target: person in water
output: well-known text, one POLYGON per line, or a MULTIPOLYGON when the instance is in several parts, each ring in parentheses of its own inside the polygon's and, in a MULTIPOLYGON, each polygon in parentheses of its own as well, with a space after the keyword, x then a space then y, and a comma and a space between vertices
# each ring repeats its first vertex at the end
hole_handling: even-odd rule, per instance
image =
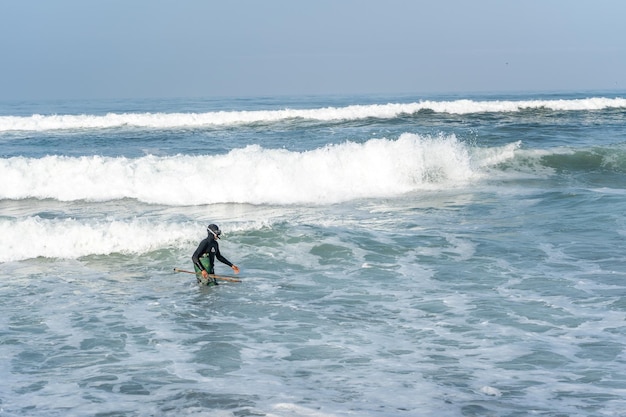
MULTIPOLYGON (((239 273, 239 268, 223 256, 220 254, 219 245, 217 241, 222 232, 216 224, 211 224, 207 227, 208 237, 202 240, 192 256, 192 260, 196 270, 201 272, 203 278, 208 280, 209 276, 214 274, 215 257, 221 262, 231 267, 235 273, 239 273), (209 271, 203 264, 200 258, 208 254, 209 262, 209 271)), ((214 278, 212 283, 217 284, 217 282, 214 278)))

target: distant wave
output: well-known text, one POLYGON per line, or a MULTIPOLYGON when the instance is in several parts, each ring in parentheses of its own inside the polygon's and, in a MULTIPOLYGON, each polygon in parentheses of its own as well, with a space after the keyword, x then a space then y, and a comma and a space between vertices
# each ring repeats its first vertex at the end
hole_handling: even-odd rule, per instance
POLYGON ((261 110, 253 111, 226 111, 199 113, 110 113, 103 115, 44 115, 36 114, 29 116, 0 116, 0 132, 17 131, 31 131, 97 129, 128 127, 167 129, 190 127, 221 126, 258 123, 270 123, 293 119, 301 119, 317 121, 356 120, 368 118, 377 118, 386 119, 398 117, 405 114, 413 114, 423 111, 431 111, 437 113, 462 114, 516 112, 528 109, 546 109, 558 111, 570 111, 599 110, 611 108, 626 108, 626 98, 615 98, 593 97, 591 98, 563 100, 489 101, 460 100, 450 101, 422 101, 411 103, 395 103, 372 105, 354 105, 343 107, 331 107, 308 109, 261 110))
POLYGON ((421 189, 440 189, 464 184, 479 175, 483 166, 496 164, 513 157, 516 144, 498 148, 477 150, 453 136, 423 136, 406 133, 396 140, 372 139, 362 144, 349 142, 304 152, 295 152, 282 149, 266 149, 254 144, 223 155, 201 156, 180 155, 167 157, 147 156, 137 158, 90 156, 77 157, 49 156, 38 158, 14 157, 0 160, 0 199, 39 199, 103 201, 129 198, 152 204, 177 205, 194 205, 226 203, 273 204, 329 204, 361 198, 390 197, 421 189))

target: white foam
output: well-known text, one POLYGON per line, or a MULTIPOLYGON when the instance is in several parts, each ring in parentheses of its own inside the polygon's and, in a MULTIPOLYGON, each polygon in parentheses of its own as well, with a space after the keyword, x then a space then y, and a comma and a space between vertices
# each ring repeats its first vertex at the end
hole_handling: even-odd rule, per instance
MULTIPOLYGON (((225 155, 209 156, 146 156, 138 158, 87 156, 80 157, 50 156, 39 158, 14 157, 0 160, 0 199, 53 199, 61 201, 103 201, 129 198, 152 204, 162 204, 176 206, 227 203, 274 204, 329 204, 361 198, 391 197, 418 190, 436 190, 459 186, 480 177, 480 169, 490 161, 481 160, 481 154, 453 136, 426 137, 407 133, 396 140, 372 139, 362 144, 349 142, 304 152, 296 152, 279 149, 265 149, 255 144, 234 150, 225 155)), ((513 156, 513 150, 509 145, 503 148, 492 148, 487 158, 497 162, 513 156)))
POLYGON ((98 129, 128 127, 167 129, 185 127, 223 126, 253 123, 270 123, 293 119, 301 119, 322 121, 345 120, 356 120, 368 118, 394 118, 404 114, 413 114, 426 109, 437 113, 462 114, 504 112, 516 112, 527 109, 546 109, 562 111, 595 110, 626 107, 626 99, 620 98, 591 97, 591 98, 565 100, 500 100, 486 101, 464 100, 442 101, 423 101, 408 103, 396 103, 317 108, 311 109, 292 109, 245 111, 225 111, 198 113, 110 113, 103 115, 84 114, 80 115, 46 115, 36 114, 29 116, 0 116, 0 131, 37 131, 75 129, 98 129))
POLYGON ((286 417, 290 416, 297 417, 332 417, 336 414, 325 412, 317 411, 317 410, 301 406, 291 403, 278 403, 273 406, 274 412, 270 412, 267 417, 286 417))
POLYGON ((498 397, 502 396, 502 395, 501 391, 496 388, 488 386, 485 386, 480 389, 481 390, 479 391, 486 395, 498 397))
POLYGON ((87 255, 98 255, 114 253, 143 253, 183 242, 197 235, 198 226, 169 223, 158 223, 140 219, 118 220, 85 221, 74 219, 45 219, 35 216, 16 220, 0 219, 0 245, 3 249, 0 253, 0 262, 14 261, 39 257, 75 259, 87 255), (33 242, 38 242, 35 248, 33 242))

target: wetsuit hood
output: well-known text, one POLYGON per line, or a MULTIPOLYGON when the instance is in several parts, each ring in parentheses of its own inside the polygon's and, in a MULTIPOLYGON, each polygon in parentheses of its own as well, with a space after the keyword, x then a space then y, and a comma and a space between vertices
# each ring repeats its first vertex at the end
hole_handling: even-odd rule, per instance
POLYGON ((207 227, 207 231, 210 236, 211 234, 217 239, 219 239, 221 234, 221 230, 219 228, 216 224, 211 224, 207 227))

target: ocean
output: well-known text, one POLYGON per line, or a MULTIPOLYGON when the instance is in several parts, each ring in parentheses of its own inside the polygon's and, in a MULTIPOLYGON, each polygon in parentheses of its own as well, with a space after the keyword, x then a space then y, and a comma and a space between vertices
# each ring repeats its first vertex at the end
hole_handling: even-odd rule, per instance
MULTIPOLYGON (((282 417, 385 416, 626 416, 626 94, 619 92, 582 93, 284 97, 0 102, 0 415, 37 417, 252 416, 282 417), (198 286, 194 275, 174 272, 174 268, 192 269, 191 256, 211 222, 222 228, 221 254, 240 267, 239 281, 212 287, 198 286)), ((215 273, 234 277, 232 269, 218 262, 215 273)))

